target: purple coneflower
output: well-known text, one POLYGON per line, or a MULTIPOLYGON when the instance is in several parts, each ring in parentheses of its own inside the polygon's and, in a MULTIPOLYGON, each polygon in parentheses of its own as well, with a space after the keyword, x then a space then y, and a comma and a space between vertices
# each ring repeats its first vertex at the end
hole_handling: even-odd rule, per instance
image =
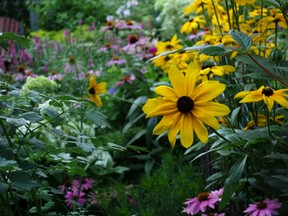
POLYGON ((267 198, 263 201, 257 202, 253 204, 249 204, 249 207, 243 212, 250 216, 267 216, 278 215, 278 211, 276 209, 280 208, 283 205, 276 199, 271 200, 267 198))

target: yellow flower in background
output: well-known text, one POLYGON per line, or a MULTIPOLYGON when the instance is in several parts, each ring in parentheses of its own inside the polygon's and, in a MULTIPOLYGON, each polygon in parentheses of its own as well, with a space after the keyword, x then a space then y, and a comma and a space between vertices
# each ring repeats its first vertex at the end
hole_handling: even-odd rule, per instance
POLYGON ((156 55, 160 54, 167 51, 171 51, 183 48, 183 45, 179 44, 181 41, 181 40, 177 38, 177 35, 174 35, 170 41, 162 42, 163 41, 158 41, 156 45, 157 50, 156 55))
POLYGON ((163 70, 164 73, 168 73, 169 70, 173 62, 174 55, 172 54, 168 55, 165 55, 157 58, 153 60, 152 61, 154 65, 154 66, 159 67, 163 70))
POLYGON ((191 62, 195 59, 197 54, 196 53, 196 52, 187 51, 183 51, 183 52, 176 53, 174 54, 174 58, 171 60, 172 64, 176 64, 178 68, 178 69, 182 70, 186 70, 190 62, 191 62))
POLYGON ((190 63, 185 74, 185 75, 173 64, 169 71, 169 78, 173 87, 165 86, 159 86, 155 88, 155 92, 162 97, 152 99, 148 99, 146 103, 143 107, 143 111, 147 114, 145 118, 160 116, 164 116, 156 126, 153 131, 154 134, 159 135, 168 130, 168 138, 171 145, 173 148, 175 146, 177 134, 180 133, 180 140, 182 145, 186 148, 190 147, 193 143, 194 139, 194 131, 201 142, 206 143, 208 139, 208 131, 204 124, 216 130, 220 127, 216 116, 220 116, 227 115, 230 111, 228 107, 222 104, 212 101, 225 90, 226 85, 222 84, 217 81, 207 81, 196 86, 198 75, 200 68, 197 63, 190 63))
POLYGON ((224 76, 226 74, 230 74, 228 73, 234 72, 236 71, 235 67, 234 67, 230 65, 223 65, 219 66, 205 66, 200 70, 198 75, 200 80, 201 78, 202 82, 209 80, 213 78, 213 76, 224 76))
MULTIPOLYGON (((258 114, 257 119, 257 126, 260 127, 265 127, 267 124, 267 119, 266 115, 260 114, 258 114)), ((285 117, 286 116, 282 115, 277 114, 274 119, 271 115, 269 118, 270 121, 271 119, 271 121, 276 123, 277 124, 282 125, 285 117)), ((254 120, 252 120, 248 122, 246 127, 243 128, 243 130, 254 129, 256 126, 256 124, 254 120)))
POLYGON ((287 29, 288 27, 283 14, 279 9, 273 9, 269 10, 269 16, 263 18, 257 22, 257 26, 262 30, 260 31, 265 31, 268 29, 275 29, 276 25, 274 24, 276 24, 283 28, 283 29, 287 29))
POLYGON ((240 5, 243 5, 252 4, 256 1, 254 0, 236 0, 234 1, 240 5))
POLYGON ((95 102, 98 107, 102 107, 102 105, 103 105, 100 97, 99 94, 102 94, 107 92, 106 85, 107 87, 107 83, 106 82, 102 82, 98 84, 97 84, 96 80, 96 76, 91 76, 89 79, 89 84, 88 91, 90 98, 91 101, 95 102))
POLYGON ((216 10, 217 14, 221 19, 222 14, 225 13, 225 9, 220 5, 217 3, 222 1, 221 0, 215 1, 217 0, 214 0, 215 9, 214 11, 214 7, 213 4, 211 0, 195 0, 192 4, 184 9, 184 15, 187 15, 194 12, 196 14, 203 13, 203 11, 207 12, 208 17, 210 18, 215 14, 215 10, 216 10))
POLYGON ((204 18, 204 16, 197 16, 193 18, 192 18, 183 24, 180 30, 181 34, 189 34, 196 30, 200 29, 198 28, 203 28, 203 27, 206 22, 204 18))
POLYGON ((240 103, 244 103, 257 102, 263 100, 266 105, 267 105, 269 111, 273 108, 274 104, 274 102, 276 102, 281 106, 286 109, 288 109, 288 100, 287 102, 288 94, 288 89, 274 90, 268 86, 264 87, 265 86, 261 86, 258 90, 250 91, 244 91, 237 93, 234 97, 234 99, 240 98, 244 98, 240 101, 240 103))

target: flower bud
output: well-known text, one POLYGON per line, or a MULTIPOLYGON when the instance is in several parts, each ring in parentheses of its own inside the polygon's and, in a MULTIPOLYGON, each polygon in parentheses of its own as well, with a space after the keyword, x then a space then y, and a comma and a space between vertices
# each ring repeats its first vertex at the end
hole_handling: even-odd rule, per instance
POLYGON ((283 60, 283 53, 278 48, 274 48, 270 53, 269 58, 272 62, 277 63, 278 63, 283 60))

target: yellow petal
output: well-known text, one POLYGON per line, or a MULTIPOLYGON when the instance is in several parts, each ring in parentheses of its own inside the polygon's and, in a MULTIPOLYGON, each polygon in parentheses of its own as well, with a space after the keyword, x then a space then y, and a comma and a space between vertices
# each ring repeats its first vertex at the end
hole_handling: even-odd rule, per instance
POLYGON ((199 63, 197 61, 193 61, 195 62, 190 63, 187 68, 185 76, 185 81, 186 81, 185 85, 187 86, 187 90, 186 95, 190 95, 193 91, 197 81, 199 72, 201 68, 199 63))
POLYGON ((195 104, 204 102, 209 101, 215 98, 219 95, 225 90, 226 86, 225 84, 222 84, 217 81, 206 81, 197 86, 194 90, 193 95, 191 95, 192 98, 195 104))
POLYGON ((268 97, 263 94, 263 99, 268 108, 268 110, 271 110, 273 108, 274 104, 274 100, 270 97, 268 97))
POLYGON ((169 100, 162 100, 162 104, 156 107, 148 113, 147 112, 146 118, 158 116, 162 116, 170 114, 178 111, 176 104, 177 103, 169 100))
POLYGON ((240 98, 244 98, 246 96, 251 92, 249 91, 242 91, 238 93, 234 96, 234 99, 240 98))
POLYGON ((154 91, 156 91, 154 92, 164 97, 168 98, 173 101, 177 101, 178 98, 176 97, 174 89, 168 86, 160 86, 156 87, 154 91))
POLYGON ((180 130, 180 139, 182 146, 186 147, 184 148, 189 148, 193 143, 193 138, 194 140, 193 133, 193 124, 192 115, 191 113, 187 113, 182 115, 181 122, 182 126, 180 130))
POLYGON ((288 102, 285 98, 285 97, 278 95, 275 93, 271 96, 270 96, 271 98, 284 108, 287 109, 288 109, 288 102))
POLYGON ((199 117, 200 122, 201 121, 206 125, 215 129, 216 130, 220 128, 218 120, 214 117, 206 116, 202 117, 199 117))
POLYGON ((170 67, 169 74, 169 78, 174 89, 175 94, 179 99, 182 96, 186 95, 186 85, 182 85, 184 84, 184 77, 183 73, 179 70, 175 64, 174 64, 170 67))
POLYGON ((178 113, 180 112, 176 112, 171 114, 170 114, 163 117, 160 122, 156 125, 153 131, 153 134, 159 135, 163 133, 170 128, 173 123, 178 120, 180 114, 178 113))
POLYGON ((181 116, 179 116, 179 117, 170 128, 168 131, 168 139, 172 147, 174 147, 176 142, 176 137, 178 133, 180 130, 181 125, 180 124, 180 120, 181 116))
POLYGON ((224 75, 224 70, 219 66, 215 66, 211 68, 211 70, 215 75, 222 76, 224 75))
POLYGON ((202 117, 200 118, 207 116, 222 116, 226 115, 230 113, 230 108, 225 105, 215 102, 204 102, 206 103, 197 104, 196 106, 196 103, 194 107, 192 110, 193 115, 196 117, 202 117))
POLYGON ((208 139, 208 132, 206 128, 199 119, 193 116, 193 128, 197 136, 202 143, 206 143, 208 139))
POLYGON ((257 102, 262 100, 263 98, 262 94, 257 91, 253 91, 251 94, 251 92, 247 95, 240 101, 238 102, 242 103, 257 102))
POLYGON ((155 98, 153 99, 148 99, 146 103, 142 108, 143 112, 147 114, 154 110, 155 108, 159 106, 163 103, 162 100, 163 99, 155 98))
POLYGON ((102 82, 98 84, 96 88, 96 93, 99 94, 106 93, 107 92, 106 85, 107 87, 107 82, 102 82))

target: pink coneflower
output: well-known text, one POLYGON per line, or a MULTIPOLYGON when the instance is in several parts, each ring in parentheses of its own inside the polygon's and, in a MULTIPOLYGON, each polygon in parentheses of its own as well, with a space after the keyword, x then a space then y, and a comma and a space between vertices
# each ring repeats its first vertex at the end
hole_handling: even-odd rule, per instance
POLYGON ((208 214, 202 214, 202 216, 225 216, 225 213, 210 213, 208 214))
POLYGON ((209 198, 209 195, 211 195, 207 192, 203 192, 199 194, 198 195, 198 196, 194 198, 190 199, 183 203, 188 206, 182 210, 184 211, 181 212, 189 214, 194 215, 201 211, 203 214, 206 210, 208 206, 209 207, 213 209, 216 207, 214 205, 217 201, 214 199, 209 198))
POLYGON ((54 74, 50 74, 52 75, 48 76, 48 80, 49 79, 53 81, 59 81, 63 80, 63 75, 61 74, 56 74, 58 73, 54 74))
POLYGON ((225 188, 221 188, 221 189, 213 191, 210 192, 209 197, 211 199, 215 199, 215 202, 219 202, 221 201, 224 189, 225 188))
POLYGON ((86 195, 85 193, 80 191, 80 193, 78 190, 74 190, 72 191, 67 191, 67 192, 65 196, 65 200, 67 207, 72 208, 73 208, 74 204, 83 205, 86 203, 85 195, 86 195))
POLYGON ((134 74, 130 74, 132 75, 127 75, 115 84, 117 87, 126 83, 130 83, 131 84, 136 78, 134 74))
POLYGON ((74 57, 75 56, 70 56, 69 60, 68 61, 65 65, 64 68, 64 72, 69 73, 73 72, 77 70, 78 72, 82 70, 82 66, 77 62, 76 61, 74 57))
POLYGON ((82 179, 81 189, 85 189, 86 190, 91 189, 93 187, 93 183, 96 182, 92 179, 86 178, 83 180, 82 179))
POLYGON ((126 60, 124 59, 120 59, 119 57, 115 56, 110 60, 108 61, 106 65, 108 66, 117 65, 122 65, 126 63, 126 60))
POLYGON ((120 29, 118 30, 127 29, 136 29, 140 30, 144 27, 141 25, 140 25, 137 23, 131 20, 127 21, 122 20, 120 21, 115 24, 115 28, 120 29))
POLYGON ((246 215, 255 216, 267 216, 278 215, 278 211, 275 210, 279 208, 283 205, 276 199, 271 200, 267 198, 263 201, 257 202, 253 204, 249 204, 249 207, 243 212, 246 213, 248 214, 246 215))

